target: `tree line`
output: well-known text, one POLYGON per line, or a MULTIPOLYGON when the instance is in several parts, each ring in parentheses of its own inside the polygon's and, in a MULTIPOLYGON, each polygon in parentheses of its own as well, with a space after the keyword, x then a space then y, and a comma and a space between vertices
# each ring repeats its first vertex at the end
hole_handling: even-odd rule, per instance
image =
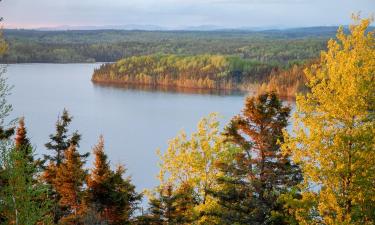
POLYGON ((0 62, 5 63, 66 63, 89 62, 113 62, 125 57, 155 54, 176 54, 189 55, 212 54, 233 55, 263 63, 279 64, 283 66, 291 63, 317 57, 320 51, 324 49, 326 41, 335 34, 336 27, 322 28, 315 28, 293 29, 276 31, 213 31, 209 32, 197 31, 128 31, 114 30, 80 31, 48 31, 26 30, 4 30, 4 36, 10 47, 8 52, 0 58, 0 62))
MULTIPOLYGON (((275 92, 265 92, 246 98, 243 110, 222 129, 214 113, 199 122, 196 131, 190 135, 182 132, 170 141, 167 150, 158 152, 160 159, 159 185, 154 189, 144 193, 137 193, 129 177, 124 176, 126 169, 122 166, 111 168, 104 146, 104 141, 101 136, 93 149, 94 164, 89 171, 83 167, 89 154, 81 154, 78 150, 81 137, 78 132, 69 132, 68 128, 72 118, 65 109, 56 123, 56 129, 45 146, 50 152, 37 160, 28 138, 24 120, 20 118, 17 128, 5 126, 4 121, 11 108, 6 102, 6 94, 1 95, 0 117, 2 124, 0 131, 1 142, 0 173, 0 220, 5 224, 150 224, 158 225, 173 224, 364 224, 375 224, 375 150, 375 82, 374 78, 375 68, 374 31, 367 31, 371 20, 355 18, 355 24, 351 26, 349 35, 339 28, 337 39, 328 41, 328 50, 322 53, 320 59, 305 69, 309 93, 298 95, 296 99, 296 111, 294 115, 294 129, 290 132, 286 131, 292 108, 283 103, 275 92), (149 208, 137 212, 143 194, 149 198, 149 208)), ((0 83, 3 90, 9 90, 3 78, 0 83)))

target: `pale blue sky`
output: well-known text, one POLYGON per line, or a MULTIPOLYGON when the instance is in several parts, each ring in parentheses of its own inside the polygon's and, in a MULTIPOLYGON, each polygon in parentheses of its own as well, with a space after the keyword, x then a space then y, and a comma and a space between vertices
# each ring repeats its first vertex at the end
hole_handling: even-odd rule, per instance
POLYGON ((0 5, 0 15, 4 17, 6 27, 23 27, 27 28, 50 27, 65 25, 76 26, 128 25, 126 24, 155 25, 172 28, 205 25, 215 25, 223 27, 259 27, 272 26, 289 27, 349 24, 351 13, 361 11, 363 16, 368 16, 375 13, 375 0, 1 0, 0 5))

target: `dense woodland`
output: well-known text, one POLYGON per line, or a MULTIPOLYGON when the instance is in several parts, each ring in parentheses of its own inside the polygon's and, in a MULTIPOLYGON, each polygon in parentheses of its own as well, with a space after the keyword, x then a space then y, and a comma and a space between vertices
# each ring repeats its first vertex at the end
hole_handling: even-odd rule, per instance
POLYGON ((242 59, 240 57, 217 55, 198 55, 192 56, 170 55, 149 55, 147 56, 136 56, 120 60, 115 63, 111 63, 103 64, 99 69, 95 69, 92 78, 93 83, 128 86, 160 88, 160 87, 177 89, 179 91, 183 91, 191 89, 196 90, 215 91, 213 92, 228 91, 229 94, 233 91, 275 91, 281 96, 287 98, 294 98, 296 93, 309 91, 305 84, 307 80, 304 72, 304 68, 312 63, 313 59, 303 64, 295 64, 287 68, 281 68, 274 64, 268 64, 250 60, 242 59))
MULTIPOLYGON (((0 222, 4 224, 27 225, 116 225, 133 224, 137 225, 232 224, 240 225, 283 224, 371 225, 375 223, 375 78, 375 32, 367 31, 371 20, 355 18, 355 25, 351 26, 349 35, 339 28, 336 40, 330 40, 326 51, 322 52, 319 59, 304 67, 304 78, 310 93, 297 94, 294 128, 290 133, 286 131, 291 112, 290 107, 284 104, 275 92, 267 91, 275 84, 289 82, 289 74, 300 78, 303 67, 297 65, 285 70, 271 72, 271 79, 271 84, 264 84, 264 93, 247 97, 242 111, 222 129, 215 114, 211 114, 200 121, 195 132, 188 134, 182 132, 169 142, 168 149, 156 152, 160 158, 160 185, 143 193, 138 193, 123 165, 112 168, 105 151, 104 138, 100 136, 97 145, 92 149, 93 165, 89 170, 85 165, 90 153, 79 152, 81 136, 78 131, 68 131, 73 118, 65 109, 55 124, 57 130, 47 138, 45 146, 50 152, 39 159, 27 135, 27 119, 20 118, 16 127, 4 122, 13 107, 5 101, 10 89, 2 75, 0 81, 0 222), (149 208, 141 210, 140 206, 141 198, 148 196, 149 208)), ((163 54, 128 58, 103 67, 116 67, 120 73, 140 74, 138 64, 151 72, 158 66, 172 75, 191 68, 200 76, 199 70, 203 70, 215 78, 220 74, 225 78, 230 75, 237 62, 251 62, 252 59, 233 58, 216 55, 182 56, 163 54)), ((13 47, 0 41, 0 54, 13 47)))
POLYGON ((118 61, 114 64, 104 64, 99 69, 95 70, 92 78, 93 82, 102 83, 131 84, 147 85, 158 86, 156 85, 186 88, 219 89, 237 89, 244 88, 246 84, 250 84, 255 81, 264 79, 264 77, 272 71, 272 66, 255 61, 245 60, 238 57, 227 57, 220 55, 203 55, 189 56, 167 55, 150 55, 148 56, 142 56, 126 58, 118 61))
POLYGON ((65 63, 88 62, 113 62, 126 57, 155 54, 179 54, 188 55, 211 54, 234 55, 244 58, 265 63, 270 63, 286 65, 291 62, 309 59, 318 56, 320 51, 325 49, 328 38, 333 37, 338 27, 316 27, 295 29, 262 31, 258 32, 229 30, 225 31, 132 31, 110 30, 84 31, 48 31, 26 30, 4 30, 4 36, 10 47, 8 52, 0 58, 0 62, 11 63, 29 63, 34 62, 65 63))

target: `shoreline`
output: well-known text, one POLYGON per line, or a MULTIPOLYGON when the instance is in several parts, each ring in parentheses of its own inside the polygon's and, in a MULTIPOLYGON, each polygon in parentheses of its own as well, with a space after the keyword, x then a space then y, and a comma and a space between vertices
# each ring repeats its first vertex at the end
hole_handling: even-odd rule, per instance
MULTIPOLYGON (((221 89, 214 88, 210 88, 188 87, 169 85, 157 84, 135 83, 130 83, 114 81, 98 81, 92 79, 91 82, 95 85, 103 87, 110 87, 117 88, 138 90, 149 91, 158 91, 175 93, 198 94, 224 95, 240 95, 244 96, 257 94, 259 91, 259 84, 249 84, 249 88, 241 88, 231 89, 219 88, 221 89)), ((292 95, 294 96, 277 93, 280 98, 284 100, 291 101, 296 101, 296 94, 292 95)))
POLYGON ((100 81, 91 79, 91 82, 96 85, 106 87, 111 87, 129 89, 145 90, 154 91, 172 92, 179 93, 204 94, 227 95, 246 95, 250 93, 252 94, 256 93, 257 89, 251 89, 245 90, 237 88, 236 89, 220 88, 208 88, 192 87, 188 87, 172 85, 158 84, 136 83, 123 82, 113 81, 100 81))

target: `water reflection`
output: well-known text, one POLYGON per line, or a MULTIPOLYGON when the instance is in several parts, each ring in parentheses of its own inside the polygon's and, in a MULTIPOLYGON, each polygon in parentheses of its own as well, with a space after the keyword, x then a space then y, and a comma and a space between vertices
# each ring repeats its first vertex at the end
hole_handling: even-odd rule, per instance
POLYGON ((202 89, 198 89, 200 88, 195 89, 191 88, 175 87, 168 86, 150 85, 142 85, 128 84, 102 83, 94 83, 95 86, 109 88, 115 88, 127 90, 137 90, 151 92, 155 92, 178 93, 190 94, 205 95, 217 95, 221 96, 226 95, 232 95, 241 96, 255 93, 255 91, 248 91, 232 90, 202 89))

